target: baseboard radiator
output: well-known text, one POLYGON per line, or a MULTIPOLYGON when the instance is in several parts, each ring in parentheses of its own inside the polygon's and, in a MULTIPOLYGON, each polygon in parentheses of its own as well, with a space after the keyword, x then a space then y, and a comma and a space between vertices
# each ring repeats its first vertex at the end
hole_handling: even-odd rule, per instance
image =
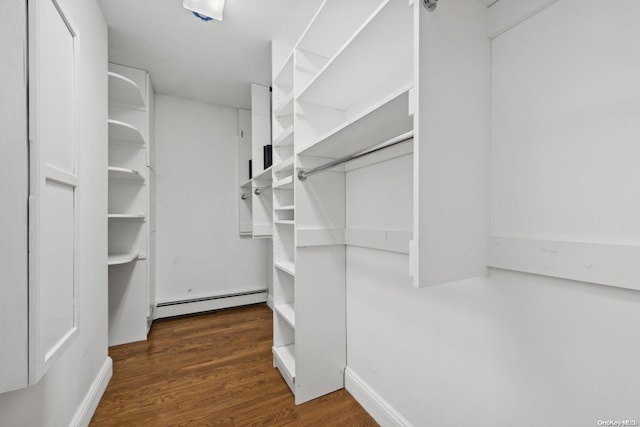
POLYGON ((173 301, 158 303, 154 318, 157 319, 178 316, 199 313, 203 312, 267 302, 267 289, 228 294, 192 299, 173 301))

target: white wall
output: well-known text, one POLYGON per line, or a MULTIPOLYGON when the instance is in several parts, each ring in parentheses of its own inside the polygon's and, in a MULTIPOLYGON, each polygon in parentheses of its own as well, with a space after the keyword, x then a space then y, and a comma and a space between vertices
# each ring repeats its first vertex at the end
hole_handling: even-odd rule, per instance
POLYGON ((159 303, 267 288, 267 278, 270 271, 267 254, 269 240, 256 240, 239 236, 238 219, 237 148, 238 110, 161 95, 156 96, 157 250, 157 299, 159 303))
MULTIPOLYGON (((408 256, 349 246, 347 253, 347 362, 349 371, 356 374, 409 424, 420 426, 598 426, 598 420, 639 420, 640 366, 637 355, 640 350, 640 292, 494 269, 489 276, 419 289, 412 288, 408 270, 408 256)), ((494 175, 493 192, 511 182, 531 178, 531 169, 544 179, 528 181, 544 194, 523 191, 498 200, 492 207, 493 231, 515 233, 546 218, 566 221, 563 227, 544 227, 551 235, 591 241, 638 242, 636 210, 617 211, 637 199, 637 180, 630 179, 637 171, 639 122, 630 117, 638 107, 638 56, 619 52, 638 52, 637 2, 630 0, 613 2, 604 8, 595 0, 560 0, 554 7, 555 18, 544 22, 542 13, 535 18, 544 34, 528 40, 533 44, 548 43, 555 48, 521 49, 521 58, 537 60, 511 78, 536 78, 559 87, 530 94, 529 105, 537 107, 534 113, 523 108, 508 111, 524 122, 522 129, 533 132, 561 123, 564 130, 550 147, 539 142, 529 145, 526 159, 509 174, 494 175), (551 173, 560 159, 572 159, 570 173, 551 173), (621 159, 620 144, 626 147, 627 159, 621 159), (594 70, 609 67, 617 72, 600 73, 594 70), (541 103, 541 96, 550 96, 553 102, 541 103), (510 205, 517 204, 516 209, 496 211, 510 205), (507 224, 515 224, 520 228, 505 230, 507 224), (603 204, 593 211, 588 204, 603 204), (560 188, 567 200, 556 196, 560 188), (605 197, 598 197, 598 191, 608 191, 605 197), (586 136, 582 132, 598 128, 586 136), (544 195, 554 195, 545 203, 544 195)), ((349 187, 353 180, 347 182, 347 217, 357 209, 349 204, 363 188, 349 187)), ((513 136, 502 144, 522 144, 523 140, 513 136)), ((503 159, 494 157, 493 169, 503 159)))
MULTIPOLYGON (((55 427, 69 425, 90 389, 92 384, 100 374, 108 373, 111 365, 107 355, 107 135, 107 28, 95 0, 59 0, 62 7, 79 30, 78 69, 78 107, 77 128, 79 145, 78 173, 82 181, 82 192, 78 197, 79 219, 78 246, 80 262, 77 280, 77 308, 79 335, 58 361, 38 384, 29 388, 0 395, 0 424, 4 426, 50 426, 55 427)), ((90 415, 93 408, 87 408, 90 415)))

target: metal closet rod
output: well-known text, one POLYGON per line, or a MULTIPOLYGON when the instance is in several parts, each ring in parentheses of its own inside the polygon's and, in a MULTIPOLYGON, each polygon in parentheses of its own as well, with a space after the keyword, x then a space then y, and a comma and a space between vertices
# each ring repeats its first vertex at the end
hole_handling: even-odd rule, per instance
POLYGON ((341 164, 373 153, 393 146, 407 141, 413 138, 414 134, 413 130, 383 142, 371 148, 340 158, 306 171, 298 171, 298 179, 302 181, 306 180, 310 176, 314 175, 341 164))

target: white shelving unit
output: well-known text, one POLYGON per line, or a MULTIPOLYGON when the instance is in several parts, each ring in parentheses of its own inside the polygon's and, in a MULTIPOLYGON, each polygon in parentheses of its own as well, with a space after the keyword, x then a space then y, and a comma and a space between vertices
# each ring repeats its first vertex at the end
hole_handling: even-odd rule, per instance
POLYGON ((271 142, 271 121, 270 117, 271 105, 271 98, 269 88, 258 84, 251 84, 251 94, 252 110, 240 110, 239 117, 238 171, 239 201, 239 231, 241 236, 250 236, 254 238, 271 238, 273 233, 272 178, 272 166, 264 168, 263 147, 271 142), (249 160, 252 164, 250 171, 249 160))
MULTIPOLYGON (((414 69, 413 34, 413 6, 403 0, 357 0, 352 2, 325 0, 296 45, 291 49, 274 41, 272 46, 273 82, 273 130, 274 164, 273 168, 274 338, 274 364, 294 394, 297 405, 343 387, 346 362, 346 293, 345 282, 346 236, 358 245, 367 244, 370 233, 346 232, 345 206, 346 168, 342 166, 304 181, 297 180, 297 172, 318 166, 326 162, 376 145, 388 139, 413 130, 414 124, 410 103, 414 69)), ((380 236, 397 235, 383 231, 375 234, 374 244, 380 249, 380 236)))
POLYGON ((109 165, 108 169, 109 185, 109 258, 109 345, 116 345, 145 339, 153 316, 155 293, 153 261, 155 252, 155 200, 154 191, 155 181, 152 126, 153 114, 153 92, 149 76, 145 71, 109 63, 108 79, 109 83, 109 165))
POLYGON ((239 203, 239 234, 242 236, 253 236, 253 212, 252 177, 252 171, 249 164, 252 154, 251 117, 251 110, 239 109, 238 136, 238 163, 239 203))

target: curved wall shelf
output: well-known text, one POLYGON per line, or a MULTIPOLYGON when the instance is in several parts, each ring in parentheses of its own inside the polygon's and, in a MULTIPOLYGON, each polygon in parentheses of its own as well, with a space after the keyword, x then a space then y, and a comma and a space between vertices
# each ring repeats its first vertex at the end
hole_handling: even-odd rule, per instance
POLYGON ((108 167, 109 177, 111 179, 123 180, 130 181, 138 183, 144 183, 145 179, 138 171, 131 169, 115 167, 108 167))
POLYGON ((145 141, 143 136, 139 129, 132 125, 118 120, 108 119, 109 131, 109 136, 110 140, 115 140, 130 143, 144 147, 145 141))
POLYGON ((113 104, 119 104, 143 110, 146 108, 141 88, 134 82, 130 79, 117 73, 109 71, 108 73, 109 85, 109 102, 113 104))
POLYGON ((108 259, 108 266, 116 265, 120 265, 127 264, 136 260, 140 257, 138 253, 126 253, 122 254, 109 254, 108 259))

